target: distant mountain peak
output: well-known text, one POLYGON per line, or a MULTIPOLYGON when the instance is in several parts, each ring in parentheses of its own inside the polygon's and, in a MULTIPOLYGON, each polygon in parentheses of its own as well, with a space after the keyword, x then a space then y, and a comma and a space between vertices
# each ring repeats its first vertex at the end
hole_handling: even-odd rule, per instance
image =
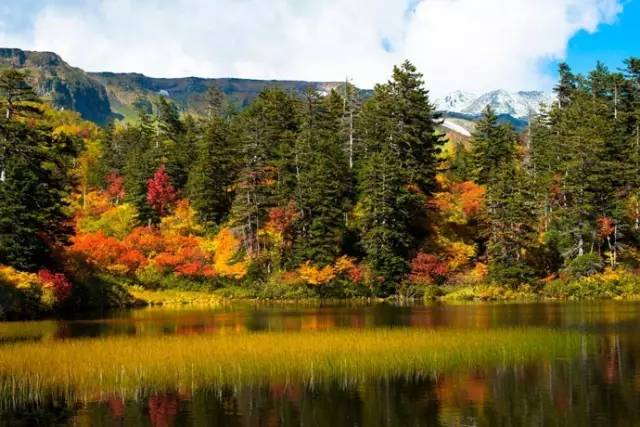
POLYGON ((542 104, 549 105, 553 103, 555 99, 554 95, 546 92, 538 91, 528 91, 510 92, 503 89, 498 89, 486 93, 480 96, 475 96, 467 92, 460 91, 456 91, 436 101, 435 105, 438 110, 442 111, 465 114, 473 116, 480 115, 487 105, 491 106, 494 111, 499 115, 508 115, 520 119, 527 119, 531 116, 539 113, 542 104))
POLYGON ((441 110, 450 111, 456 111, 460 110, 464 108, 477 99, 477 95, 472 93, 458 90, 451 93, 441 99, 436 101, 436 107, 441 110))

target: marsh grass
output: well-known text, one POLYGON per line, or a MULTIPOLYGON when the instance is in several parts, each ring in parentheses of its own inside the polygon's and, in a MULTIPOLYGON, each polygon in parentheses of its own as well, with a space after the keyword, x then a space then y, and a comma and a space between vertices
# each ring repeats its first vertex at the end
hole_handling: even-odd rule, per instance
POLYGON ((70 401, 85 401, 99 400, 107 395, 131 398, 162 390, 183 390, 189 392, 232 386, 260 385, 269 382, 287 383, 300 382, 311 386, 328 381, 339 381, 346 385, 371 379, 424 377, 451 370, 522 363, 540 359, 568 357, 579 353, 585 338, 579 334, 540 329, 519 329, 478 331, 456 330, 377 329, 373 330, 339 330, 324 332, 266 333, 215 336, 115 337, 34 343, 14 343, 0 346, 0 402, 12 406, 34 402, 58 395, 70 401))
POLYGON ((219 307, 222 303, 222 297, 211 293, 205 292, 178 290, 166 289, 168 290, 151 290, 136 286, 131 286, 127 288, 129 292, 135 300, 142 301, 146 304, 153 306, 162 306, 169 307, 190 306, 219 307))

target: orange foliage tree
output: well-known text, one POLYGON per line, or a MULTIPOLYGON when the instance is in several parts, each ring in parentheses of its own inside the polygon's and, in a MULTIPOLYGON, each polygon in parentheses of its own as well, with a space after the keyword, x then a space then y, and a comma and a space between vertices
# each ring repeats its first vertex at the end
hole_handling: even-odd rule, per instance
POLYGON ((246 261, 236 261, 241 245, 241 241, 236 237, 231 229, 227 228, 223 228, 214 239, 210 249, 213 249, 214 255, 214 268, 216 273, 224 277, 240 279, 246 275, 247 269, 247 265, 246 261))

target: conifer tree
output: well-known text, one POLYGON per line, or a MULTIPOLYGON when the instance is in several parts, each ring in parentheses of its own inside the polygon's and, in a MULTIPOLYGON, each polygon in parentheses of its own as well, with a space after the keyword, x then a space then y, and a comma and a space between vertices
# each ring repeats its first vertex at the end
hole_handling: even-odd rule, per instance
MULTIPOLYGON (((78 149, 78 143, 64 134, 55 134, 42 115, 38 115, 28 124, 16 119, 19 113, 24 112, 22 101, 36 102, 22 74, 11 70, 1 73, 0 80, 4 83, 11 82, 10 87, 4 86, 0 95, 0 103, 6 105, 9 113, 0 117, 0 263, 22 269, 33 270, 49 262, 51 248, 59 243, 64 243, 71 231, 67 210, 67 197, 71 190, 70 168, 78 149)), ((38 112, 41 108, 36 104, 27 108, 31 112, 38 112)))
POLYGON ((403 165, 407 172, 409 184, 414 184, 426 195, 430 195, 435 189, 435 178, 438 155, 444 138, 436 132, 436 126, 439 116, 434 113, 434 107, 429 103, 428 92, 424 87, 423 77, 410 62, 406 61, 400 67, 394 67, 392 78, 387 85, 391 95, 391 101, 386 107, 391 109, 387 113, 392 116, 395 126, 389 136, 398 148, 403 165))
POLYGON ((300 218, 297 225, 298 231, 296 245, 298 261, 311 260, 317 264, 324 265, 331 263, 340 252, 345 226, 345 217, 348 206, 347 196, 348 190, 348 161, 345 154, 340 136, 342 98, 333 90, 326 98, 320 99, 317 93, 311 91, 306 94, 301 115, 302 122, 298 144, 298 156, 299 178, 296 188, 296 205, 300 213, 300 218))
POLYGON ((236 175, 236 154, 233 140, 231 136, 230 124, 228 120, 222 117, 216 108, 210 116, 198 129, 202 134, 196 144, 195 160, 189 173, 188 192, 192 205, 197 210, 200 220, 209 226, 221 223, 228 215, 233 198, 232 185, 236 175))
POLYGON ((155 128, 152 117, 144 111, 140 109, 138 124, 127 129, 127 138, 124 142, 127 146, 123 171, 125 179, 125 187, 126 199, 135 206, 138 213, 138 221, 142 224, 150 224, 159 220, 156 213, 147 202, 147 183, 161 163, 162 158, 159 154, 159 147, 155 138, 155 128))
POLYGON ((568 64, 563 62, 559 64, 559 71, 560 79, 558 85, 554 89, 557 96, 560 108, 565 108, 571 101, 572 94, 576 90, 577 86, 576 77, 572 72, 568 64))
MULTIPOLYGON (((167 171, 178 190, 183 189, 186 185, 190 168, 195 156, 194 151, 194 141, 189 138, 186 125, 180 117, 178 110, 175 104, 163 97, 159 97, 157 103, 157 146, 160 158, 159 161, 166 165, 167 171)), ((191 122, 191 117, 186 118, 191 122)))
POLYGON ((422 211, 420 198, 431 195, 435 188, 437 158, 442 140, 435 130, 436 120, 420 75, 412 64, 406 62, 400 67, 395 67, 391 81, 384 85, 376 85, 372 98, 365 103, 362 113, 361 122, 365 156, 359 169, 359 187, 358 208, 362 244, 370 264, 381 280, 378 292, 387 295, 402 279, 408 268, 407 260, 420 231, 412 227, 418 214, 422 211))
POLYGON ((491 276, 498 282, 517 284, 526 282, 534 274, 527 262, 527 251, 533 239, 534 208, 533 195, 524 170, 517 164, 516 157, 517 136, 510 124, 499 124, 496 115, 488 105, 478 123, 471 142, 477 183, 486 186, 486 226, 481 235, 486 246, 491 276))
POLYGON ((265 221, 268 209, 277 206, 285 206, 293 197, 299 176, 299 157, 296 152, 295 136, 298 129, 296 102, 291 96, 277 88, 266 88, 243 114, 238 123, 240 127, 239 134, 240 155, 242 163, 235 184, 236 193, 232 209, 233 224, 240 228, 246 250, 253 254, 259 254, 262 247, 258 231, 265 221))
POLYGON ((4 116, 5 120, 9 120, 15 115, 34 113, 38 113, 40 110, 29 103, 38 101, 37 97, 34 90, 27 81, 27 75, 15 69, 9 69, 0 73, 0 95, 1 105, 4 111, 4 116))

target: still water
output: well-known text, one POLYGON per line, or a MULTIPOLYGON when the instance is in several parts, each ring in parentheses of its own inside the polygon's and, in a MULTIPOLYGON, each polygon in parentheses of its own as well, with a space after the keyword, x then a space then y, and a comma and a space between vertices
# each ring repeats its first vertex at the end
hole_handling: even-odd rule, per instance
POLYGON ((70 404, 58 395, 50 396, 36 404, 16 410, 5 408, 0 411, 0 425, 157 426, 405 426, 640 426, 640 303, 629 302, 439 305, 402 307, 385 304, 367 305, 269 305, 235 304, 207 310, 144 309, 112 313, 106 316, 55 321, 0 323, 0 346, 22 341, 72 340, 114 335, 147 336, 213 334, 241 334, 256 332, 404 327, 408 328, 484 330, 494 328, 528 327, 547 328, 584 334, 593 344, 573 357, 557 359, 549 357, 534 361, 496 366, 476 366, 451 372, 436 372, 425 378, 372 379, 357 383, 296 384, 285 380, 275 383, 191 392, 172 390, 129 401, 116 398, 106 398, 85 404, 70 404))

